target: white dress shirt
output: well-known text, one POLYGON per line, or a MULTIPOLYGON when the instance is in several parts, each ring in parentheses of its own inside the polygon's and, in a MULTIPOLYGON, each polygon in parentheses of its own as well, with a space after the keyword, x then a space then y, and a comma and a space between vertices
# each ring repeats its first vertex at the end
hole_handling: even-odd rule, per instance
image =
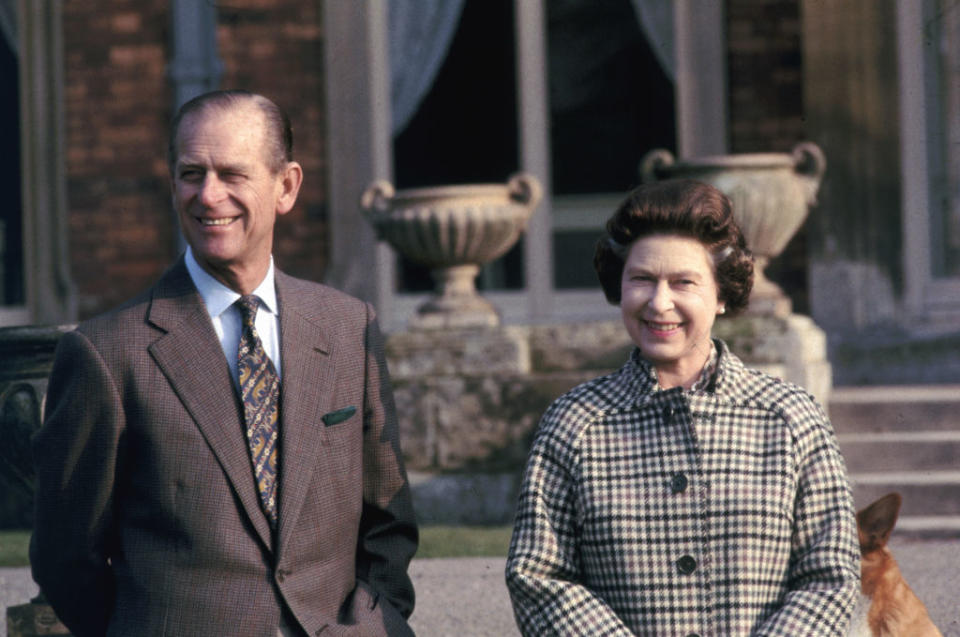
MULTIPOLYGON (((221 283, 201 267, 188 247, 185 254, 185 263, 191 278, 203 300, 222 348, 235 385, 239 388, 238 373, 238 351, 242 328, 240 311, 234 303, 242 296, 221 283)), ((274 275, 274 266, 272 255, 269 268, 264 280, 254 289, 253 294, 259 298, 260 302, 255 321, 255 326, 266 353, 273 363, 279 378, 281 374, 281 367, 279 337, 279 318, 274 275)))

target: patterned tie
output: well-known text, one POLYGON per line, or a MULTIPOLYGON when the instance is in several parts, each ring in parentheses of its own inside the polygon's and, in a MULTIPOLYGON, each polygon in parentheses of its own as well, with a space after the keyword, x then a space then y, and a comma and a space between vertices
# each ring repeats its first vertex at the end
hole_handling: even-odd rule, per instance
POLYGON ((245 415, 247 437, 262 506, 270 521, 272 527, 277 528, 277 460, 279 381, 274 365, 267 355, 255 327, 255 321, 259 300, 255 295, 244 295, 237 302, 242 321, 242 333, 239 344, 238 359, 238 375, 245 415))

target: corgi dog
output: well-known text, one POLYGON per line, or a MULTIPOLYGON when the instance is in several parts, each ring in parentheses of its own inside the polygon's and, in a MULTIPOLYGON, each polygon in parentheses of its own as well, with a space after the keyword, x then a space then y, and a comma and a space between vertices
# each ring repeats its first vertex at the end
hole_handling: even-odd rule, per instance
POLYGON ((849 633, 850 637, 943 637, 930 618, 926 608, 906 583, 887 543, 897 519, 903 498, 897 493, 889 493, 858 512, 857 518, 861 555, 862 597, 855 612, 849 633))

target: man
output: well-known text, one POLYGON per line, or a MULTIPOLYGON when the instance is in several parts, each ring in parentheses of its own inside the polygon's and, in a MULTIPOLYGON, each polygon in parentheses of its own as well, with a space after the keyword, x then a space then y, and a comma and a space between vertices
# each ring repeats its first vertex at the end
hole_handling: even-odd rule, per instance
POLYGON ((33 443, 37 478, 35 530, 31 547, 32 573, 60 617, 75 635, 412 635, 405 619, 413 609, 413 590, 405 569, 416 548, 417 536, 379 331, 370 306, 329 288, 289 277, 273 267, 271 249, 275 219, 292 209, 302 181, 302 168, 292 160, 290 126, 275 104, 260 95, 228 90, 204 95, 184 105, 173 124, 170 158, 173 200, 189 249, 150 290, 110 313, 87 321, 61 339, 50 379, 45 422, 33 443))

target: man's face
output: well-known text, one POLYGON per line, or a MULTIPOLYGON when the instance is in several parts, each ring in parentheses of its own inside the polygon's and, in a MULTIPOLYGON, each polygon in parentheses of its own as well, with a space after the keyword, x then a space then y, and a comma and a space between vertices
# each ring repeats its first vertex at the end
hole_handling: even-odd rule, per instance
POLYGON ((276 175, 268 168, 265 120, 258 107, 252 104, 242 104, 227 109, 212 107, 187 115, 181 122, 177 136, 177 151, 173 174, 173 200, 183 233, 199 264, 206 270, 232 288, 237 288, 231 281, 264 275, 269 265, 276 216, 290 211, 296 198, 296 189, 291 193, 283 171, 276 175))

